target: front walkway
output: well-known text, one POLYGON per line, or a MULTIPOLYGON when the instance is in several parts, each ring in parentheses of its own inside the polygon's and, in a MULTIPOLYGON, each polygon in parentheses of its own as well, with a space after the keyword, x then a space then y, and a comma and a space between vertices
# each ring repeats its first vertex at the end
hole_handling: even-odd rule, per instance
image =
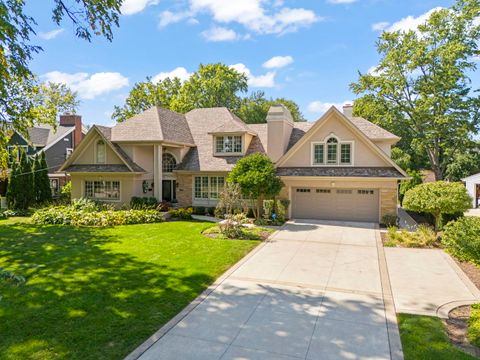
POLYGON ((385 267, 383 248, 379 248, 379 235, 374 224, 323 222, 289 222, 267 242, 263 244, 200 303, 183 315, 182 319, 160 331, 159 335, 130 357, 145 360, 170 359, 323 359, 402 359, 393 307, 389 305, 389 292, 388 277, 380 269, 385 267))
POLYGON ((407 313, 442 317, 447 319, 449 310, 460 305, 480 302, 480 292, 444 250, 431 249, 385 248, 386 257, 396 311, 407 313))

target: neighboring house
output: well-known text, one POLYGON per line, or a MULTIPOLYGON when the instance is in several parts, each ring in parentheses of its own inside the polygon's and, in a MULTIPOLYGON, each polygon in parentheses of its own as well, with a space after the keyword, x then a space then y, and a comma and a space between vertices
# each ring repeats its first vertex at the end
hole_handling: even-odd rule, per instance
POLYGON ((461 180, 465 183, 467 191, 472 198, 473 199, 472 204, 472 208, 480 208, 480 173, 469 176, 461 180))
POLYGON ((80 145, 60 169, 70 174, 72 181, 72 198, 86 197, 121 204, 129 202, 132 196, 154 196, 158 199, 175 202, 180 206, 215 206, 227 175, 238 159, 256 152, 266 153, 276 164, 278 174, 286 184, 279 197, 291 200, 288 217, 368 221, 379 221, 383 215, 397 212, 397 182, 407 176, 390 158, 390 147, 399 141, 398 137, 364 119, 351 116, 352 106, 345 107, 343 114, 332 106, 316 123, 293 122, 290 112, 282 105, 271 106, 264 124, 246 124, 226 108, 212 108, 198 109, 182 114, 159 108, 152 108, 126 121, 111 127, 93 126, 80 145))
MULTIPOLYGON (((50 125, 41 125, 28 129, 28 140, 16 132, 12 136, 7 144, 7 148, 11 154, 14 148, 24 148, 28 155, 32 156, 43 151, 45 154, 49 175, 51 185, 53 193, 57 193, 67 180, 66 173, 58 171, 61 166, 79 144, 83 137, 88 131, 82 127, 81 116, 66 114, 60 116, 59 124, 55 128, 50 125)), ((0 189, 2 195, 4 195, 6 188, 6 181, 0 189)))

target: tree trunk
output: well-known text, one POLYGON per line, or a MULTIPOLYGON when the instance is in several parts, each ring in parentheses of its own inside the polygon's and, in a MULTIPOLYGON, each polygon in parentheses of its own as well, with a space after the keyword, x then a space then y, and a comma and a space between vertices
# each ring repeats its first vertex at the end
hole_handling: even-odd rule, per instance
POLYGON ((260 219, 262 217, 263 213, 263 197, 261 196, 260 195, 257 199, 257 219, 260 219))
POLYGON ((435 222, 435 231, 437 232, 441 230, 443 226, 442 215, 441 213, 437 213, 439 214, 434 214, 435 222))

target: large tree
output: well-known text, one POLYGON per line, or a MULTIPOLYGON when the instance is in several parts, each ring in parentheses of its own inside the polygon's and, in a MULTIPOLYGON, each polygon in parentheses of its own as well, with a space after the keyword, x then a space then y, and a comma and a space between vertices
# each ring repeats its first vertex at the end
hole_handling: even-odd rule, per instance
POLYGON ((480 28, 476 20, 480 15, 480 3, 476 0, 458 0, 451 8, 434 11, 427 21, 416 29, 408 31, 383 32, 377 44, 377 50, 381 57, 380 61, 373 71, 366 74, 360 74, 358 82, 351 84, 351 89, 361 97, 355 102, 354 113, 374 121, 404 138, 400 146, 414 157, 421 159, 425 154, 428 165, 434 172, 437 180, 444 178, 447 167, 458 154, 463 152, 471 146, 473 134, 478 131, 480 98, 471 87, 469 74, 476 69, 475 57, 480 54, 478 47, 480 28))

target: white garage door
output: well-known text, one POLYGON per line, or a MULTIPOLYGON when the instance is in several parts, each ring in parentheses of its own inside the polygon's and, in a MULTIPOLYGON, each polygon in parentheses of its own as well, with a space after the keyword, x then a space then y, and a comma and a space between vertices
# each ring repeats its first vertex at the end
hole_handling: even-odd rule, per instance
POLYGON ((367 221, 378 222, 379 212, 379 203, 378 190, 372 189, 344 189, 322 188, 292 188, 292 217, 302 219, 346 220, 347 221, 367 221))

